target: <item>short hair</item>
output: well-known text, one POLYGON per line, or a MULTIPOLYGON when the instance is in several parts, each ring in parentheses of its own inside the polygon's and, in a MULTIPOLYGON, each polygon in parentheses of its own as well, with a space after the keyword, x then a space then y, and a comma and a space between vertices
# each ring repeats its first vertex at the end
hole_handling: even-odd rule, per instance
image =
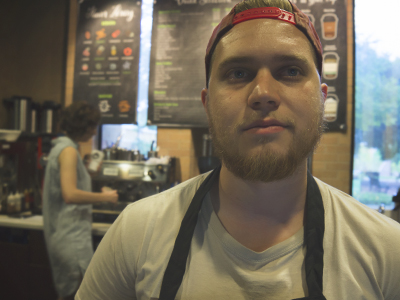
POLYGON ((60 125, 60 129, 66 132, 68 136, 74 139, 82 137, 86 133, 89 128, 93 128, 98 126, 101 117, 100 112, 98 108, 90 104, 85 101, 78 101, 73 103, 69 106, 63 109, 61 113, 60 125))
POLYGON ((293 11, 291 4, 286 0, 247 0, 237 4, 235 7, 235 13, 237 14, 246 10, 254 8, 267 7, 277 7, 292 13, 293 11))

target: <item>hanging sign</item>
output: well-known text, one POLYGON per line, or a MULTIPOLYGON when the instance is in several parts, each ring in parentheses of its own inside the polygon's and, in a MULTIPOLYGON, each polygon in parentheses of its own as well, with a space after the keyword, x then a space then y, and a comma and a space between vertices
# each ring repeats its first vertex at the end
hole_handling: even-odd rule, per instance
POLYGON ((200 94, 205 85, 205 71, 204 58, 207 44, 214 28, 238 1, 230 0, 159 0, 154 3, 153 21, 152 46, 150 64, 149 101, 148 123, 160 126, 197 127, 208 127, 207 118, 202 105, 200 94))
MULTIPOLYGON (((148 123, 161 126, 196 127, 207 127, 207 119, 201 101, 200 95, 201 89, 205 87, 205 79, 204 60, 205 50, 213 29, 238 1, 230 0, 159 0, 154 3, 153 20, 152 47, 150 65, 148 123)), ((347 42, 346 5, 345 0, 292 0, 300 9, 309 16, 317 31, 323 45, 324 55, 323 71, 321 75, 321 80, 328 84, 328 95, 325 105, 325 116, 328 126, 328 131, 346 131, 347 77, 347 42)))
POLYGON ((74 77, 74 88, 73 101, 80 101, 84 100, 99 107, 101 114, 101 123, 136 123, 139 53, 141 9, 141 2, 135 1, 91 0, 80 1, 78 23, 76 39, 76 51, 74 77))
POLYGON ((328 85, 328 95, 325 104, 325 117, 328 126, 327 131, 346 131, 347 127, 346 123, 347 105, 347 25, 346 0, 293 0, 294 3, 305 13, 309 16, 321 40, 323 48, 323 67, 321 81, 328 85))

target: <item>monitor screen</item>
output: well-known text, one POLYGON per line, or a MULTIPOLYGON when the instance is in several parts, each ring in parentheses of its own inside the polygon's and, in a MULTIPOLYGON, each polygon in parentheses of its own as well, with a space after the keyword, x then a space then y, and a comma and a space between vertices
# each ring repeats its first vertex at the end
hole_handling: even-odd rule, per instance
POLYGON ((154 140, 153 150, 156 150, 157 140, 157 126, 146 126, 140 127, 134 124, 101 124, 100 142, 100 149, 105 149, 113 146, 117 141, 119 137, 121 137, 119 142, 118 147, 129 150, 139 150, 141 154, 147 157, 147 152, 150 151, 152 144, 154 140))

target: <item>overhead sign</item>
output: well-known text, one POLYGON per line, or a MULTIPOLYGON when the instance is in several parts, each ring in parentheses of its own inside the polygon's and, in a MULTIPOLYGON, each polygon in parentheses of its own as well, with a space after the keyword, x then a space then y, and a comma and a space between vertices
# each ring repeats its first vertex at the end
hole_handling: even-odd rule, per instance
MULTIPOLYGON (((163 126, 194 127, 207 127, 207 119, 201 102, 200 93, 205 84, 204 56, 207 43, 213 29, 238 1, 224 0, 159 0, 154 3, 152 45, 150 67, 148 123, 163 126)), ((347 130, 346 121, 347 91, 347 43, 346 0, 292 0, 296 5, 309 16, 320 36, 324 51, 322 81, 328 84, 328 95, 325 105, 325 115, 328 125, 328 131, 343 131, 347 130)))
POLYGON ((74 77, 74 86, 73 101, 80 101, 84 100, 99 107, 101 114, 101 123, 136 123, 136 116, 138 81, 139 49, 140 36, 141 2, 137 1, 90 0, 80 1, 78 23, 76 39, 76 51, 74 77))
POLYGON ((205 71, 204 58, 207 44, 214 28, 238 1, 224 0, 215 0, 211 1, 203 0, 159 0, 154 3, 152 43, 150 67, 148 123, 161 126, 196 127, 208 127, 207 118, 202 105, 200 94, 205 85, 205 71))
POLYGON ((321 81, 328 85, 328 95, 325 104, 325 117, 328 127, 328 131, 347 131, 346 121, 347 107, 347 25, 346 0, 293 0, 294 3, 305 13, 309 16, 321 40, 323 48, 323 67, 321 81))

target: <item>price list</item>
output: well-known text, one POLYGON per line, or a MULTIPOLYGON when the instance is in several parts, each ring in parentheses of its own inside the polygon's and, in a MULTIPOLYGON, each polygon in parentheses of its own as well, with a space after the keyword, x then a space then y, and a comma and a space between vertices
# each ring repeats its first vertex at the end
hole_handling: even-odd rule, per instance
POLYGON ((205 71, 204 58, 207 44, 214 28, 238 1, 222 0, 160 0, 155 2, 153 13, 153 22, 152 45, 150 64, 149 95, 149 108, 148 123, 160 126, 195 127, 207 127, 207 120, 201 100, 200 94, 205 85, 205 71))
POLYGON ((99 107, 101 114, 101 123, 135 123, 137 102, 139 53, 141 8, 141 3, 136 1, 88 0, 80 1, 76 43, 76 50, 74 76, 74 90, 73 101, 80 101, 84 100, 99 107))
MULTIPOLYGON (((207 43, 213 29, 238 1, 220 0, 164 0, 155 2, 153 14, 153 27, 149 90, 149 124, 156 124, 160 126, 182 126, 186 127, 207 126, 207 122, 200 96, 200 91, 205 85, 204 56, 207 43)), ((296 5, 309 16, 320 36, 324 51, 322 81, 328 84, 328 95, 325 105, 325 116, 328 126, 328 131, 346 131, 347 77, 347 42, 346 5, 345 0, 292 0, 296 5)))
POLYGON ((346 131, 347 127, 346 123, 347 105, 347 25, 346 0, 292 0, 301 10, 309 16, 321 40, 323 48, 323 67, 321 81, 328 85, 328 95, 325 104, 325 117, 328 127, 328 131, 346 131))

